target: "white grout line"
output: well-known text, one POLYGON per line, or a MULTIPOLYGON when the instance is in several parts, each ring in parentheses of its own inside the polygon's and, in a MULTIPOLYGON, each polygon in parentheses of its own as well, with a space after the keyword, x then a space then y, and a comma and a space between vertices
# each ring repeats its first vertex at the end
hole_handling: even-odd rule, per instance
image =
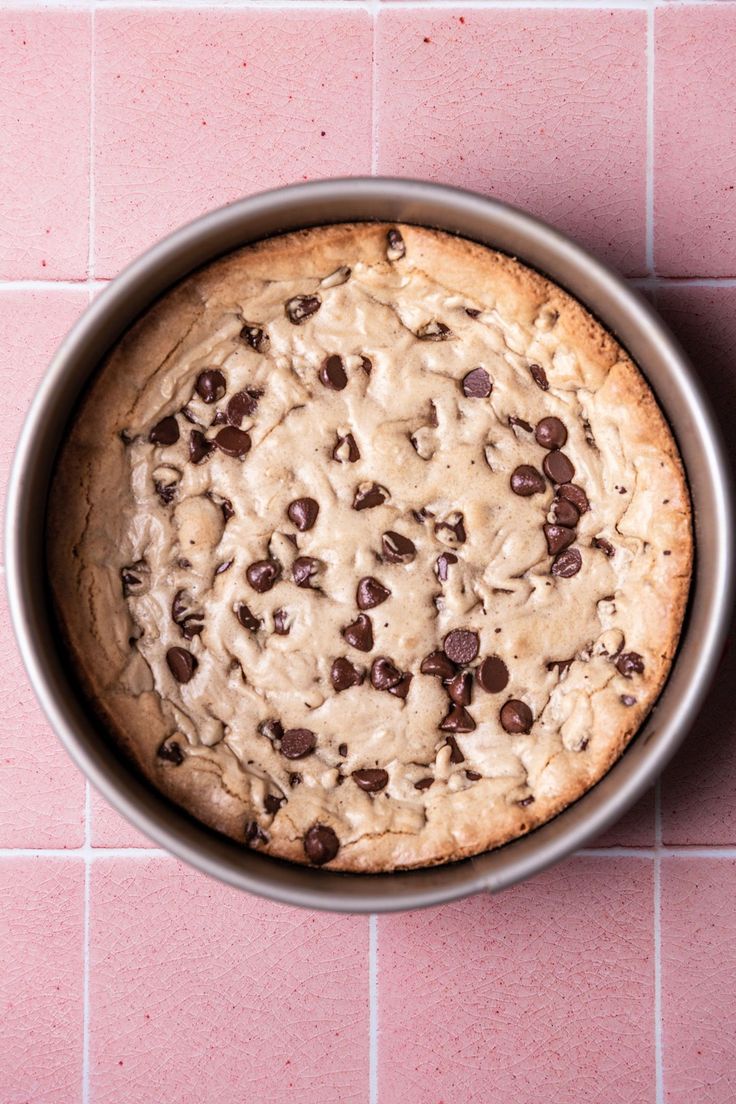
POLYGON ((655 790, 655 855, 653 873, 653 914, 654 972, 654 1036, 656 1091, 655 1099, 657 1104, 664 1104, 662 998, 661 928, 661 863, 662 841, 661 790, 661 779, 657 779, 655 790))
POLYGON ((375 914, 371 914, 369 920, 369 1104, 378 1104, 378 918, 375 914))
POLYGON ((654 246, 654 104, 655 28, 655 14, 653 5, 647 12, 647 32, 646 47, 647 69, 646 118, 646 199, 645 222, 646 244, 646 263, 649 273, 655 274, 654 246))
POLYGON ((0 292, 19 291, 54 291, 58 292, 69 291, 83 291, 105 287, 109 281, 93 279, 83 279, 78 281, 62 280, 0 280, 0 292))
POLYGON ((89 1027, 90 1023, 89 1008, 90 968, 89 964, 90 954, 90 894, 91 872, 91 787, 88 779, 85 783, 85 813, 84 852, 85 868, 83 934, 83 1032, 82 1055, 82 1104, 88 1104, 89 1098, 89 1027))

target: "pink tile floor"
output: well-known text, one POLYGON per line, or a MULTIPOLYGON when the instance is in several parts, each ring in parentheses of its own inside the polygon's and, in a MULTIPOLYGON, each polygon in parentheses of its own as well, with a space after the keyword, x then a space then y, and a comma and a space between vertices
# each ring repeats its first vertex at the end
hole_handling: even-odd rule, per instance
MULTIPOLYGON (((726 651, 713 691, 681 753, 652 794, 584 854, 497 899, 479 898, 432 911, 373 919, 307 914, 241 896, 187 869, 152 847, 90 791, 53 738, 25 681, 3 607, 0 724, 0 1104, 286 1104, 396 1104, 537 1104, 724 1104, 736 1100, 736 725, 733 714, 736 642, 726 651)), ((4 483, 21 419, 52 350, 94 291, 142 248, 182 221, 234 197, 282 182, 345 173, 396 173, 464 184, 526 206, 591 246, 644 289, 689 350, 732 438, 736 403, 736 4, 619 0, 614 11, 595 3, 416 0, 231 0, 208 5, 51 0, 46 6, 0 2, 0 322, 3 426, 0 478, 4 483)))

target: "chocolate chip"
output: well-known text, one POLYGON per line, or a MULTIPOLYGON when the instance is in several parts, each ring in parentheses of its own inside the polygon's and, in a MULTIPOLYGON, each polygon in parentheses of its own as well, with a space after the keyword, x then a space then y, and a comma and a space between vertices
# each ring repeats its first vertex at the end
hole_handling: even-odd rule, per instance
POLYGON ((574 542, 576 534, 574 530, 560 525, 544 523, 543 530, 546 540, 548 551, 550 555, 555 555, 567 548, 574 542))
POLYGON ((281 575, 281 567, 276 561, 269 559, 253 562, 246 570, 246 577, 251 587, 259 593, 264 593, 270 590, 279 579, 281 575))
POLYGON ((456 705, 465 706, 471 704, 473 675, 470 671, 461 672, 456 675, 446 683, 447 692, 450 698, 456 705))
POLYGON ((145 560, 139 560, 135 564, 123 567, 120 572, 122 585, 123 596, 127 597, 141 593, 144 589, 146 577, 150 575, 150 570, 145 560))
POLYGON ((555 523, 570 528, 574 528, 577 524, 580 516, 576 506, 572 502, 565 498, 555 498, 552 504, 552 515, 555 523))
POLYGON ((175 496, 177 484, 174 482, 169 484, 165 484, 160 481, 154 481, 154 488, 163 505, 170 505, 175 496))
POLYGON ((533 795, 529 795, 524 798, 519 800, 518 800, 516 804, 521 807, 527 807, 533 803, 534 803, 535 799, 533 795))
POLYGON ((549 672, 557 668, 560 676, 561 676, 568 671, 574 661, 575 656, 570 658, 562 660, 551 660, 546 663, 546 668, 549 672))
MULTIPOLYGON (((474 730, 476 726, 472 717, 463 706, 453 705, 445 717, 440 724, 440 730, 456 733, 467 733, 474 730)), ((451 762, 461 762, 463 758, 458 749, 459 759, 453 754, 451 762)), ((454 744, 455 749, 458 746, 454 744)))
POLYGON ((218 495, 217 499, 211 494, 213 501, 218 501, 226 524, 228 520, 234 516, 235 512, 232 503, 229 499, 225 498, 220 499, 218 495))
POLYGON ((170 446, 176 443, 179 438, 179 428, 177 420, 174 416, 166 416, 151 429, 149 436, 149 441, 154 444, 162 446, 170 446))
POLYGON ((333 449, 332 458, 338 462, 342 463, 344 458, 348 463, 354 463, 360 459, 360 453, 352 433, 348 433, 343 436, 337 434, 337 443, 333 449), (341 452, 346 455, 340 456, 341 452))
POLYGON ((447 552, 441 554, 436 561, 436 572, 440 582, 447 581, 449 570, 449 566, 458 562, 458 557, 452 553, 447 552))
POLYGON ((315 524, 319 511, 319 505, 313 498, 305 497, 291 501, 287 511, 289 517, 299 531, 303 532, 311 529, 315 524))
POLYGON ((198 464, 205 460, 215 448, 215 444, 207 439, 201 431, 197 430, 190 431, 189 446, 189 457, 192 463, 198 464))
POLYGON ((402 672, 388 659, 384 657, 379 657, 372 663, 370 674, 370 680, 373 687, 378 690, 385 691, 397 685, 402 680, 402 672))
POLYGON ((262 354, 266 352, 269 346, 270 342, 269 338, 263 328, 257 325, 245 323, 240 332, 241 339, 258 352, 262 354))
POLYGON ((262 621, 255 617, 249 608, 245 603, 239 603, 236 609, 236 613, 238 620, 242 626, 252 632, 257 632, 262 625, 262 621))
POLYGON ((531 710, 525 702, 514 699, 511 699, 505 703, 500 712, 500 722, 505 731, 509 733, 519 733, 528 734, 533 724, 533 715, 531 710))
POLYGON ((557 495, 573 504, 581 515, 588 511, 590 507, 588 499, 583 489, 577 485, 570 483, 564 483, 557 487, 557 495))
POLYGON ((465 397, 472 398, 486 398, 491 394, 493 386, 490 377, 484 368, 478 367, 466 374, 462 381, 462 390, 465 397))
POLYGON ((248 846, 252 846, 257 843, 268 843, 269 839, 268 833, 258 825, 257 821, 253 820, 249 820, 246 824, 245 833, 245 841, 248 846))
POLYGON ((388 783, 389 777, 387 771, 380 769, 360 769, 352 772, 352 777, 358 787, 366 792, 371 793, 377 792, 384 789, 388 783))
POLYGON ((592 541, 592 546, 602 551, 609 558, 615 555, 615 547, 607 540, 605 538, 595 537, 592 541))
POLYGON ((294 773, 290 773, 288 777, 290 787, 294 788, 298 785, 303 781, 301 773, 296 772, 294 773))
POLYGON ((360 582, 355 593, 356 600, 359 609, 372 609, 384 602, 391 597, 391 591, 371 575, 366 575, 360 582))
POLYGON ((388 490, 380 485, 374 483, 370 485, 365 484, 358 487, 355 493, 353 504, 353 509, 360 511, 380 506, 389 498, 389 494, 388 490))
POLYGON ((578 548, 568 548, 557 555, 553 561, 551 570, 553 575, 563 578, 570 578, 577 574, 580 570, 582 565, 582 558, 578 548))
POLYGON ((178 742, 174 740, 167 739, 160 746, 157 752, 158 758, 172 763, 176 766, 181 765, 185 757, 178 742))
POLYGON ((465 774, 467 779, 472 782, 480 780, 483 776, 478 772, 470 770, 466 770, 465 774))
POLYGON ((343 758, 347 757, 348 753, 348 747, 347 743, 341 743, 338 747, 338 751, 339 755, 343 758))
POLYGON ((273 816, 277 814, 282 804, 286 801, 285 797, 272 794, 267 794, 264 800, 265 811, 273 816))
POLYGON ((574 466, 567 456, 562 452, 557 449, 548 453, 544 458, 542 467, 545 473, 552 482, 556 484, 564 484, 569 483, 573 476, 575 471, 574 466))
POLYGON ((638 653, 634 652, 620 654, 616 662, 616 666, 620 674, 629 679, 635 674, 642 674, 644 671, 644 661, 642 656, 638 653))
POLYGON ((361 685, 364 679, 364 673, 357 668, 346 658, 338 658, 333 661, 331 668, 331 679, 333 687, 337 692, 341 692, 353 686, 361 685))
POLYGON ((560 449, 565 445, 568 436, 566 428, 560 419, 553 416, 543 418, 537 425, 535 432, 535 438, 538 444, 547 450, 560 449))
POLYGON ((290 631, 290 626, 288 623, 288 615, 286 610, 282 608, 274 610, 273 616, 274 626, 274 632, 279 635, 288 635, 290 631))
POLYGON ((194 636, 199 635, 203 629, 203 613, 193 608, 194 604, 188 591, 181 589, 176 592, 172 601, 171 613, 172 619, 179 627, 182 634, 187 640, 192 640, 194 636))
POLYGON ((220 399, 224 396, 227 386, 225 378, 222 372, 217 369, 207 369, 199 374, 195 387, 197 393, 204 402, 208 404, 212 404, 220 399))
POLYGON ((245 389, 232 396, 227 405, 226 419, 232 426, 240 427, 244 417, 252 417, 256 412, 259 401, 263 394, 261 389, 245 389))
POLYGON ((299 759, 311 754, 316 745, 316 734, 310 730, 305 728, 286 729, 281 738, 281 754, 288 759, 293 760, 299 759))
POLYGON ((321 305, 321 298, 317 295, 307 296, 301 295, 290 298, 285 304, 285 312, 290 322, 295 325, 301 325, 318 311, 321 305))
POLYGON ((507 666, 499 656, 488 656, 482 662, 477 672, 478 681, 485 691, 489 693, 499 693, 507 686, 509 679, 509 674, 507 666))
POLYGON ((405 673, 400 680, 395 686, 389 687, 388 692, 393 695, 403 700, 405 700, 409 692, 411 682, 413 677, 411 673, 405 673))
POLYGON ((284 733, 281 723, 276 719, 268 719, 258 724, 258 731, 267 738, 272 741, 281 739, 284 733))
POLYGON ((416 332, 416 336, 419 340, 436 342, 448 340, 454 336, 450 328, 442 322, 437 320, 432 320, 425 324, 416 332))
POLYGON ((463 515, 459 513, 457 521, 453 523, 446 521, 440 522, 435 524, 434 529, 437 534, 446 531, 453 536, 458 543, 465 543, 467 536, 465 528, 463 515))
POLYGON ((391 563, 410 563, 416 555, 416 546, 410 539, 394 531, 386 531, 382 537, 382 553, 385 560, 391 563))
POLYGON ((370 618, 364 614, 359 614, 355 621, 344 627, 341 631, 344 638, 350 645, 361 651, 367 652, 373 649, 373 641, 372 624, 370 618))
POLYGON ((292 573, 293 579, 296 585, 301 588, 311 588, 312 580, 317 574, 321 566, 320 561, 312 557, 304 556, 300 556, 295 559, 292 566, 292 573))
POLYGON ((540 472, 531 465, 520 465, 513 472, 510 479, 510 485, 513 492, 521 497, 528 497, 539 493, 543 493, 546 489, 546 484, 540 472))
POLYGON ((465 314, 471 318, 476 319, 480 316, 481 312, 479 309, 475 308, 465 307, 465 314))
POLYGON ((198 660, 188 650, 178 647, 174 647, 167 650, 166 657, 167 664, 174 678, 181 684, 185 684, 189 682, 198 666, 198 660))
POLYGON ((508 419, 509 425, 513 426, 517 426, 528 432, 532 432, 533 427, 528 422, 521 418, 511 415, 508 419))
POLYGON ((544 369, 539 364, 531 364, 529 367, 530 372, 534 381, 541 390, 546 391, 549 389, 549 383, 544 369))
POLYGON ((386 255, 388 260, 393 262, 403 258, 406 253, 406 248, 404 240, 399 230, 395 228, 390 228, 387 233, 387 244, 386 255))
POLYGON ((249 451, 251 447, 251 439, 247 432, 232 426, 227 426, 218 432, 215 438, 216 445, 227 455, 238 458, 243 458, 249 451))
POLYGON ((448 658, 455 663, 462 665, 472 662, 478 654, 479 646, 478 634, 473 631, 462 629, 454 629, 444 637, 443 649, 448 658))
POLYGON ((372 361, 366 355, 361 355, 361 367, 365 374, 369 376, 371 375, 373 367, 372 361))
POLYGON ((636 704, 637 699, 633 695, 624 694, 620 696, 620 700, 624 706, 630 707, 636 704))
POLYGON ((309 829, 304 838, 304 847, 306 855, 310 862, 315 865, 323 865, 334 859, 339 850, 339 840, 332 827, 316 824, 309 829))
POLYGON ((329 389, 337 391, 343 390, 347 385, 348 379, 346 374, 342 357, 334 354, 326 358, 319 370, 319 378, 321 383, 329 389))
POLYGON ((418 790, 422 791, 426 790, 431 787, 434 781, 433 777, 426 777, 414 783, 414 788, 418 790))
POLYGON ((457 669, 454 663, 447 657, 443 651, 438 650, 430 653, 423 659, 419 670, 423 674, 440 677, 443 681, 451 679, 456 675, 457 669))
POLYGON ((214 415, 210 424, 212 427, 227 424, 228 419, 225 412, 221 410, 217 410, 214 415))

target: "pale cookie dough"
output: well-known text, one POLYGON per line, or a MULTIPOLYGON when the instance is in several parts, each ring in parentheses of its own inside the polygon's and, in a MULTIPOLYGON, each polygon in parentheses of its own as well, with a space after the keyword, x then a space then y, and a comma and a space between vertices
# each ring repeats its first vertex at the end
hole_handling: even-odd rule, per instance
POLYGON ((443 233, 417 227, 364 224, 320 228, 275 238, 232 254, 191 277, 151 309, 122 340, 97 375, 72 425, 55 474, 48 525, 48 570, 61 625, 84 689, 115 738, 155 785, 210 826, 270 855, 357 872, 444 863, 497 846, 546 821, 593 785, 617 759, 651 708, 671 666, 688 594, 692 551, 689 497, 673 438, 642 375, 612 337, 567 293, 513 259, 443 233))

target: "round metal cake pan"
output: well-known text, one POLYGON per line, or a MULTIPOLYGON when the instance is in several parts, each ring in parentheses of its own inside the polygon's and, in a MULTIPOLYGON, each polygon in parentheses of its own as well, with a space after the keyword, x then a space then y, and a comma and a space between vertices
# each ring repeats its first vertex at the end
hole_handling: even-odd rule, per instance
POLYGON ((97 297, 60 346, 37 393, 18 444, 9 485, 6 526, 6 574, 12 620, 22 656, 39 701, 68 752, 98 790, 126 818, 159 845, 203 871, 237 887, 292 905, 352 912, 377 912, 433 905, 482 891, 498 891, 530 876, 587 844, 619 817, 652 784, 691 726, 719 659, 731 605, 732 511, 727 462, 716 424, 695 373, 678 344, 650 306, 615 273, 561 233, 518 209, 467 191, 407 179, 349 178, 302 184, 255 195, 215 211, 176 231, 131 264, 97 297), (214 258, 252 241, 297 228, 344 221, 377 220, 416 223, 456 233, 508 253, 546 274, 583 302, 626 347, 647 377, 674 431, 687 471, 694 507, 696 553, 693 584, 680 648, 666 687, 637 737, 606 777, 567 810, 531 834, 472 859, 419 871, 352 875, 298 866, 265 857, 213 832, 162 797, 121 760, 75 686, 53 622, 45 574, 44 535, 47 494, 56 452, 81 391, 111 346, 142 311, 180 279, 214 258))

